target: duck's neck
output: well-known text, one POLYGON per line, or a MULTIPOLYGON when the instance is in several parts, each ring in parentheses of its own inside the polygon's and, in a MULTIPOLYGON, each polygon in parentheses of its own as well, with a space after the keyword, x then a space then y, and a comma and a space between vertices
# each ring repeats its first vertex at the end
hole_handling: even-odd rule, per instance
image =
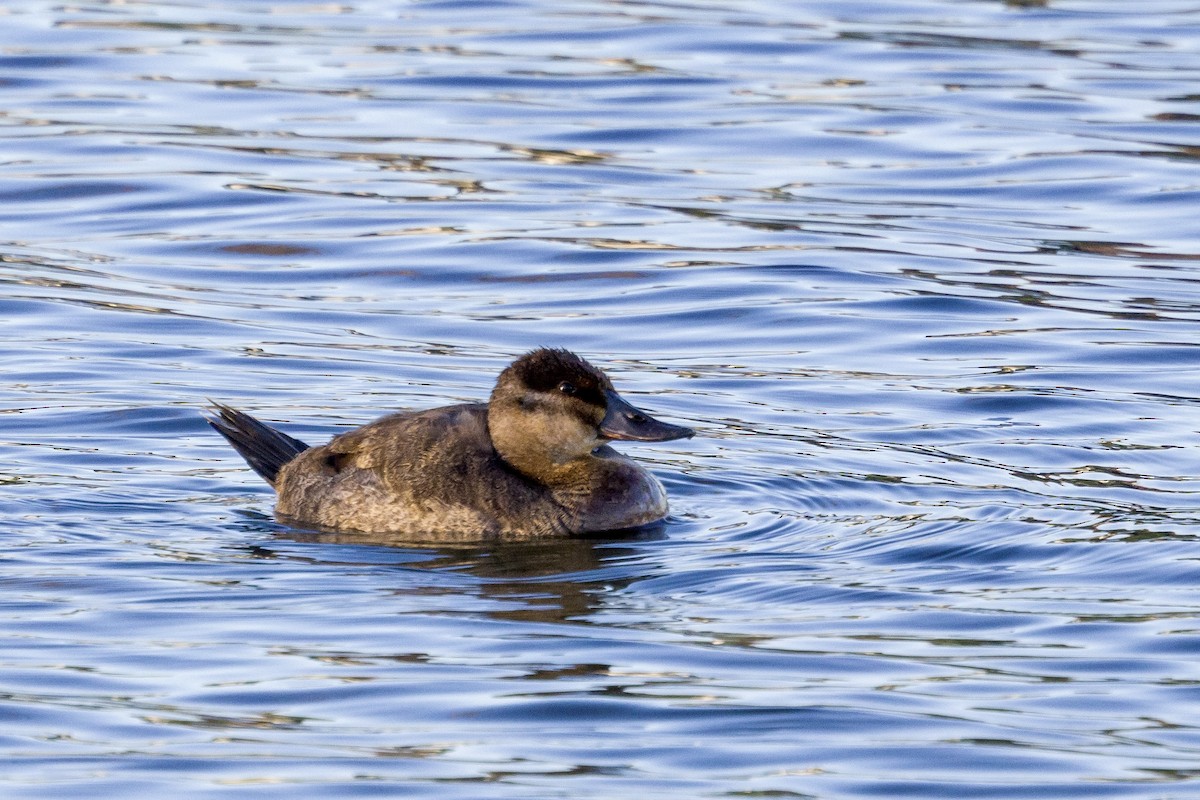
POLYGON ((532 480, 555 489, 566 489, 587 483, 590 470, 588 461, 596 457, 588 453, 580 456, 577 450, 568 449, 564 444, 553 440, 546 441, 545 431, 524 423, 521 418, 498 418, 490 414, 488 420, 488 427, 493 446, 501 458, 516 470, 532 480))

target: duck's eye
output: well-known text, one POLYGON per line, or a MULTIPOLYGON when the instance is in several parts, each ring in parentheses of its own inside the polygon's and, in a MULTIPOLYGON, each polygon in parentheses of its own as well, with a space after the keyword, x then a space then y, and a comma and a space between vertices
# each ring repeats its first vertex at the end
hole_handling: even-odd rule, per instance
POLYGON ((557 387, 558 391, 567 396, 573 396, 577 393, 577 389, 575 385, 567 381, 562 381, 557 387))

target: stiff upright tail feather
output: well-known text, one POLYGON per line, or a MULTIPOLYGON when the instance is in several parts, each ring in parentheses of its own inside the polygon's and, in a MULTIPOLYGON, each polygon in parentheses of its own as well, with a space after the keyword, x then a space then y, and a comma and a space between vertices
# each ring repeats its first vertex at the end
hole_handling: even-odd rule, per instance
POLYGON ((209 409, 217 416, 206 417, 206 421, 225 438, 246 461, 253 470, 273 486, 281 468, 305 450, 310 449, 308 445, 242 412, 214 401, 209 409))

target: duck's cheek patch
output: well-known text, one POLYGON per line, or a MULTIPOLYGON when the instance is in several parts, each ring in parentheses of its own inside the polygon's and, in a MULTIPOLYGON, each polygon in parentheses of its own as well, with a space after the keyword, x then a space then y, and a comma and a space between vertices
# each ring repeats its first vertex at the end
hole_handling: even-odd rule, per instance
POLYGON ((530 411, 540 409, 545 406, 545 401, 541 398, 533 394, 523 394, 518 401, 518 405, 521 410, 530 411))

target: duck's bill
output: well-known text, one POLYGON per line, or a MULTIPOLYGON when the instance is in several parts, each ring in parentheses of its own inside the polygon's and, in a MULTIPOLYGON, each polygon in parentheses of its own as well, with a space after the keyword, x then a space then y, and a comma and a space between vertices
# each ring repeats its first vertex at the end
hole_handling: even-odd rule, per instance
POLYGON ((628 403, 615 392, 609 391, 606 395, 607 408, 606 414, 599 427, 600 434, 607 439, 653 442, 664 441, 693 437, 696 433, 693 429, 662 422, 639 410, 628 403))

